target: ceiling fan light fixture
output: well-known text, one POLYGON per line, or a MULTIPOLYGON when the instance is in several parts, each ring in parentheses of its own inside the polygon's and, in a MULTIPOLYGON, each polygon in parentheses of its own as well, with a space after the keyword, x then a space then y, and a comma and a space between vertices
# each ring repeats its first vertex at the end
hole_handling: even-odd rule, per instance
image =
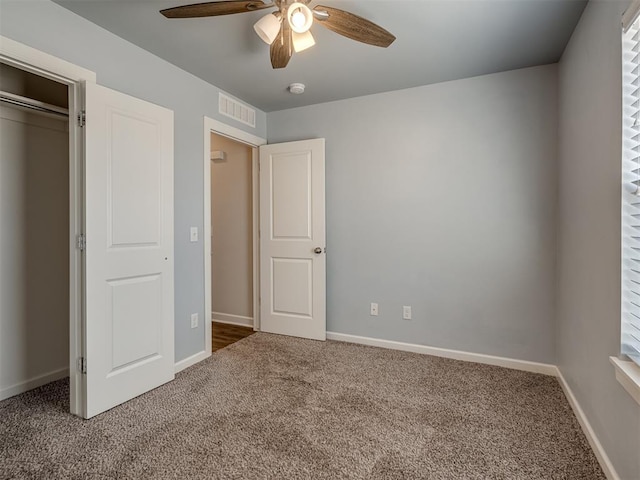
POLYGON ((294 51, 297 53, 307 49, 311 47, 316 43, 310 31, 303 32, 305 33, 300 33, 292 32, 292 38, 294 51))
POLYGON ((280 14, 278 12, 274 13, 271 13, 263 17, 254 24, 254 29, 258 36, 266 43, 270 45, 275 39, 280 31, 282 18, 280 14))
POLYGON ((298 33, 304 33, 309 30, 313 22, 313 13, 304 3, 295 2, 288 7, 287 14, 287 19, 293 32, 298 33))

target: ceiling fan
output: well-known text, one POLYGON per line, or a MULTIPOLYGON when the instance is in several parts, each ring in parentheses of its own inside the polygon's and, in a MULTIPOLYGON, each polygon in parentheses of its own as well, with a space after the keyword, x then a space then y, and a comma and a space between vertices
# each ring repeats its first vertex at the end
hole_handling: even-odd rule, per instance
POLYGON ((348 38, 368 44, 386 48, 395 40, 395 36, 372 22, 356 15, 336 8, 318 5, 311 10, 307 5, 312 0, 223 0, 182 6, 161 10, 161 14, 168 18, 189 18, 226 15, 253 11, 275 7, 277 11, 268 14, 256 22, 254 28, 259 37, 270 46, 270 55, 272 67, 277 69, 286 67, 294 51, 299 52, 316 44, 310 30, 314 20, 324 27, 348 38))

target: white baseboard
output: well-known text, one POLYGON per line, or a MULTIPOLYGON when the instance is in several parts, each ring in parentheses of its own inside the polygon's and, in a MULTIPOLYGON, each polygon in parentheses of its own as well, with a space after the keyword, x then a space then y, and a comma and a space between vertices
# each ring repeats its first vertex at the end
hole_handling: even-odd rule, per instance
POLYGON ((203 350, 180 361, 175 363, 174 369, 175 373, 177 373, 204 360, 212 355, 203 350))
POLYGON ((327 332, 326 339, 365 345, 429 355, 453 359, 497 366, 530 372, 554 376, 556 375, 557 370, 555 365, 534 362, 503 357, 460 351, 428 346, 352 335, 333 332, 327 332))
POLYGON ((66 367, 61 369, 55 370, 22 382, 10 386, 4 387, 0 389, 0 401, 28 391, 46 384, 63 378, 69 376, 69 368, 66 367))
POLYGON ((597 437, 586 415, 580 406, 569 385, 563 376, 559 368, 556 367, 556 375, 568 401, 600 465, 608 480, 621 480, 616 472, 614 467, 597 437))
POLYGON ((254 327, 254 321, 252 317, 241 316, 239 315, 226 314, 218 312, 212 312, 211 320, 215 322, 236 325, 241 326, 254 327))

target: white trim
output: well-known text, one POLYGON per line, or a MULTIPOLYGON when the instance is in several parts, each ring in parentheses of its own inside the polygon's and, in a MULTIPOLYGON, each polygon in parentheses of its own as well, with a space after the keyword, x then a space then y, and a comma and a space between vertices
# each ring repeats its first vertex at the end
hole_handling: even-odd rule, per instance
MULTIPOLYGON (((176 374, 181 371, 202 361, 210 357, 212 352, 201 351, 182 360, 175 363, 174 367, 174 371, 176 374)), ((210 323, 209 321, 204 323, 210 323)))
POLYGON ((32 73, 52 79, 57 80, 61 79, 72 80, 77 82, 81 81, 96 82, 96 73, 46 53, 40 51, 4 36, 0 36, 0 61, 21 69, 25 67, 32 73))
POLYGON ((614 365, 615 369, 616 378, 618 381, 639 405, 640 403, 640 367, 630 361, 624 361, 616 357, 610 357, 610 362, 614 365))
MULTIPOLYGON (((253 134, 208 117, 204 116, 205 131, 217 133, 231 138, 254 147, 258 147, 267 143, 266 139, 257 136, 253 134)), ((209 149, 206 153, 207 157, 211 154, 209 149)))
POLYGON ((19 383, 0 389, 0 401, 28 391, 46 384, 69 376, 69 367, 58 369, 19 383))
POLYGON ((578 402, 570 387, 559 368, 556 367, 556 375, 567 399, 595 455, 607 479, 612 480, 620 480, 620 479, 611 461, 607 455, 602 445, 598 439, 595 432, 591 426, 587 417, 578 402))
POLYGON ((84 133, 75 121, 77 113, 84 109, 84 83, 77 81, 69 86, 69 149, 70 159, 69 186, 70 190, 69 247, 69 254, 71 266, 70 277, 70 350, 69 354, 70 372, 70 413, 84 418, 86 414, 86 376, 80 373, 75 367, 77 360, 85 354, 84 344, 85 318, 85 284, 84 279, 85 269, 83 252, 76 247, 76 240, 79 234, 84 232, 84 213, 85 207, 84 184, 84 167, 85 163, 84 148, 84 133))
POLYGON ((69 334, 70 338, 69 359, 70 394, 70 413, 84 417, 86 404, 86 392, 85 377, 75 367, 77 360, 83 355, 84 349, 83 327, 84 319, 84 285, 83 280, 84 268, 82 252, 75 245, 75 240, 84 228, 84 193, 83 172, 84 160, 83 133, 75 120, 76 116, 84 106, 84 83, 95 83, 97 75, 93 72, 0 35, 0 62, 67 85, 69 92, 69 202, 70 208, 69 231, 70 279, 69 286, 70 292, 70 317, 69 334))
POLYGON ((252 211, 253 233, 253 249, 252 253, 253 257, 253 328, 255 332, 260 330, 260 261, 260 238, 259 234, 260 224, 259 179, 259 148, 255 146, 252 150, 252 211))
POLYGON ((212 312, 211 321, 214 322, 240 326, 253 327, 254 323, 254 318, 250 317, 228 314, 217 312, 212 312))
POLYGON ((555 376, 557 370, 554 365, 528 361, 448 349, 423 345, 406 343, 394 341, 352 335, 333 332, 327 332, 326 339, 365 345, 429 355, 446 358, 491 365, 547 375, 555 376))
MULTIPOLYGON (((204 162, 203 166, 204 200, 203 232, 204 240, 204 278, 205 300, 205 318, 212 319, 211 278, 211 159, 211 133, 219 134, 253 147, 254 151, 252 157, 252 167, 254 239, 253 247, 254 267, 253 289, 254 299, 253 306, 254 330, 259 329, 259 297, 258 284, 259 272, 256 267, 258 260, 258 229, 255 224, 259 218, 257 211, 259 207, 257 186, 258 182, 258 156, 255 151, 260 146, 267 143, 265 139, 205 116, 204 121, 204 148, 203 152, 204 162)), ((211 321, 206 321, 205 326, 205 351, 210 354, 212 350, 211 341, 211 321)))

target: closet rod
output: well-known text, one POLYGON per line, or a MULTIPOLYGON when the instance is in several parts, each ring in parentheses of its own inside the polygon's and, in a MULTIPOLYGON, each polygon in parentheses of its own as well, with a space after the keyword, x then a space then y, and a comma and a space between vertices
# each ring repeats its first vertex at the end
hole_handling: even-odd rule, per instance
POLYGON ((49 114, 52 114, 66 117, 70 116, 67 109, 43 102, 26 97, 7 92, 0 91, 0 102, 2 102, 16 106, 49 114))

